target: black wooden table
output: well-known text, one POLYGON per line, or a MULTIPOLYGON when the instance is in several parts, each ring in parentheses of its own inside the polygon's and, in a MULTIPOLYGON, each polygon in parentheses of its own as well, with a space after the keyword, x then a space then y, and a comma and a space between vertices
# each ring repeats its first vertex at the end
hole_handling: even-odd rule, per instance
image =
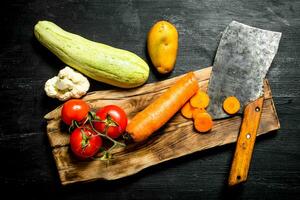
MULTIPOLYGON (((21 195, 30 199, 114 199, 220 199, 228 197, 254 199, 295 199, 300 196, 300 59, 300 1, 247 1, 222 0, 211 1, 183 0, 155 1, 149 0, 131 1, 75 1, 25 1, 21 0, 1 3, 0 10, 1 37, 0 44, 0 109, 0 159, 0 189, 2 197, 7 194, 11 196, 21 195), (181 158, 149 168, 136 175, 120 180, 108 182, 102 181, 64 187, 60 185, 59 179, 46 135, 46 123, 42 116, 62 103, 46 96, 43 89, 45 81, 57 74, 64 64, 37 42, 33 35, 33 27, 40 20, 45 19, 56 23, 65 29, 96 41, 134 52, 149 62, 146 52, 145 44, 147 33, 155 21, 164 19, 174 23, 179 32, 179 52, 175 70, 167 77, 160 77, 151 70, 149 83, 183 74, 188 71, 203 68, 212 64, 221 32, 233 19, 250 25, 283 33, 278 53, 267 76, 270 82, 281 125, 281 130, 258 139, 252 161, 248 183, 229 191, 226 184, 230 165, 235 146, 233 144, 181 158)), ((114 88, 91 80, 91 91, 114 88)))

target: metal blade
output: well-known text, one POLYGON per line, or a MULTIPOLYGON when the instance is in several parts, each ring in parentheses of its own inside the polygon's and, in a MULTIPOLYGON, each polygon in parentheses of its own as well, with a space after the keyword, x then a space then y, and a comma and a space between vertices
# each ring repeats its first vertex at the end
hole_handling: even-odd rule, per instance
POLYGON ((217 119, 229 117, 223 110, 222 105, 225 98, 229 96, 234 96, 238 98, 241 104, 241 108, 240 112, 244 111, 244 106, 251 101, 255 100, 263 94, 263 81, 275 55, 278 49, 281 33, 256 28, 234 21, 233 20, 225 30, 222 36, 215 58, 208 88, 208 92, 211 101, 207 111, 212 115, 213 119, 217 119))

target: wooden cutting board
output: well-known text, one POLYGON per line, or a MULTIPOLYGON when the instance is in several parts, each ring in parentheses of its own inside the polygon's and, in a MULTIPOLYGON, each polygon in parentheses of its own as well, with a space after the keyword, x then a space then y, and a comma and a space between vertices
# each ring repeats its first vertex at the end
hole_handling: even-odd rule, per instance
MULTIPOLYGON (((192 121, 184 118, 178 113, 162 128, 145 142, 137 144, 131 144, 115 150, 114 159, 107 165, 105 161, 96 160, 80 161, 73 157, 69 149, 69 135, 65 129, 61 130, 62 124, 60 118, 60 114, 61 106, 44 116, 48 123, 47 128, 47 133, 62 185, 66 185, 71 183, 91 181, 99 179, 109 180, 113 180, 132 175, 146 168, 163 162, 169 160, 199 151, 235 142, 238 134, 241 122, 241 116, 236 116, 232 118, 214 121, 214 125, 211 133, 203 134, 195 132, 192 121)), ((143 109, 174 83, 179 77, 177 77, 163 81, 149 84, 135 89, 111 90, 91 92, 83 98, 91 104, 92 108, 95 109, 110 104, 115 104, 123 108, 128 115, 129 120, 138 112, 143 109)), ((266 79, 264 86, 265 91, 264 96, 265 99, 258 134, 261 135, 280 128, 280 126, 273 101, 270 87, 266 79)), ((206 90, 212 67, 201 70, 195 71, 200 87, 204 90, 206 90)))

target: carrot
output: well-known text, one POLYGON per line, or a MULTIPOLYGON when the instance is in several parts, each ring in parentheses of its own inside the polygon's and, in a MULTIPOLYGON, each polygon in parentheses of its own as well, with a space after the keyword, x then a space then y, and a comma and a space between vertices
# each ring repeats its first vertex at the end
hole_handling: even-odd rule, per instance
POLYGON ((195 109, 196 110, 197 109, 191 106, 189 100, 181 109, 181 113, 184 117, 189 118, 189 119, 193 117, 193 113, 195 109))
POLYGON ((164 125, 175 113, 179 111, 182 106, 198 91, 198 82, 193 72, 189 72, 181 78, 158 98, 143 110, 133 117, 127 126, 126 131, 136 143, 146 139, 154 132, 164 125))
POLYGON ((193 110, 192 117, 194 120, 196 118, 198 114, 203 113, 205 113, 207 111, 203 108, 197 108, 193 110))
POLYGON ((209 96, 204 92, 199 90, 190 100, 190 102, 193 107, 200 108, 206 108, 209 104, 209 96))
POLYGON ((197 114, 195 119, 194 120, 194 126, 197 131, 202 132, 209 132, 207 131, 211 130, 212 126, 213 126, 213 122, 211 117, 208 113, 204 112, 202 113, 197 114))
POLYGON ((225 112, 231 115, 237 113, 240 109, 240 104, 239 100, 235 97, 233 96, 229 96, 231 97, 228 97, 224 100, 223 104, 223 108, 225 112))

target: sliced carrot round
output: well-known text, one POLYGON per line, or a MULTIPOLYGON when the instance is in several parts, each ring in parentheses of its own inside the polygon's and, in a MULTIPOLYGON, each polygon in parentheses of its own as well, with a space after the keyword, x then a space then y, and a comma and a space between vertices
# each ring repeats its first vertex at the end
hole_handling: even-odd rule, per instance
POLYGON ((223 108, 226 113, 231 114, 229 115, 236 114, 240 109, 240 103, 238 99, 237 98, 233 96, 230 96, 226 98, 223 103, 223 108))
POLYGON ((198 90, 198 91, 190 100, 190 102, 192 106, 197 108, 201 108, 205 109, 209 104, 209 100, 210 101, 209 97, 205 92, 198 90))
POLYGON ((211 117, 208 113, 204 112, 205 113, 201 113, 197 114, 195 119, 194 120, 194 126, 197 131, 202 132, 207 132, 212 129, 213 123, 213 121, 211 117))
POLYGON ((193 111, 196 109, 192 107, 189 101, 181 108, 181 114, 185 117, 189 119, 193 117, 193 111))
POLYGON ((194 120, 196 117, 199 113, 203 113, 207 111, 203 108, 197 108, 193 110, 193 114, 192 115, 194 120))

